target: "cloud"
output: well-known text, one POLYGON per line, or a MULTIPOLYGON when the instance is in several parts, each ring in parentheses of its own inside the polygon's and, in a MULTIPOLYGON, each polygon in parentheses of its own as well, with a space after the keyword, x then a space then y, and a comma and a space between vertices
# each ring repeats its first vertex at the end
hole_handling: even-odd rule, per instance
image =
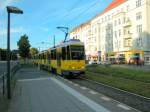
POLYGON ((18 2, 22 0, 0 0, 0 9, 3 10, 7 7, 5 6, 8 6, 15 2, 18 2))
MULTIPOLYGON (((19 33, 24 32, 24 29, 21 27, 17 27, 19 28, 12 28, 10 29, 10 33, 19 33)), ((0 31, 0 35, 7 35, 7 29, 3 29, 0 31)))
POLYGON ((0 0, 0 9, 3 9, 7 6, 11 4, 14 0, 0 0))

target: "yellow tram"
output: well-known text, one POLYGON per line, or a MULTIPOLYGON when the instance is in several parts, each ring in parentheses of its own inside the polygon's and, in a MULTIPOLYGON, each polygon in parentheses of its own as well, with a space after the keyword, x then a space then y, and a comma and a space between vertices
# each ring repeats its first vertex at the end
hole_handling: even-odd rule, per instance
POLYGON ((34 62, 35 63, 39 65, 42 68, 52 71, 54 73, 59 74, 63 76, 78 76, 84 74, 85 70, 85 56, 84 45, 81 41, 77 40, 70 40, 68 41, 60 44, 55 47, 51 48, 48 50, 42 52, 38 54, 38 59, 36 58, 34 62))

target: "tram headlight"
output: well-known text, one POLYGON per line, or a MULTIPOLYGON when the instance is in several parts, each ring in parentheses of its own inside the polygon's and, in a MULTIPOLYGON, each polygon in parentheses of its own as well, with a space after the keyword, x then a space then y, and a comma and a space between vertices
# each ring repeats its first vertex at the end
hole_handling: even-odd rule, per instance
POLYGON ((84 69, 86 67, 83 66, 80 68, 84 69))

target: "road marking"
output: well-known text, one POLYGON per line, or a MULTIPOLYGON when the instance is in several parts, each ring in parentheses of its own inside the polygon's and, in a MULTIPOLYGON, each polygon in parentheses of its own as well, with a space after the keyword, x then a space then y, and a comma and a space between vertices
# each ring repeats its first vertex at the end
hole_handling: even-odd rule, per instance
POLYGON ((130 108, 122 104, 118 104, 117 106, 125 110, 132 110, 130 108))
POLYGON ((51 80, 57 84, 69 93, 75 97, 83 103, 87 105, 89 107, 96 112, 111 112, 102 106, 93 101, 87 97, 81 94, 75 90, 70 87, 66 85, 62 82, 54 78, 51 78, 51 80))
POLYGON ((97 92, 91 90, 88 92, 94 95, 98 94, 97 93, 97 92))
POLYGON ((86 90, 88 88, 84 87, 80 87, 81 89, 86 90))
POLYGON ((110 101, 111 99, 107 97, 103 96, 100 98, 106 101, 110 101))
POLYGON ((39 78, 27 79, 23 79, 17 80, 20 82, 21 82, 34 81, 45 80, 49 80, 51 78, 48 77, 46 78, 39 78))

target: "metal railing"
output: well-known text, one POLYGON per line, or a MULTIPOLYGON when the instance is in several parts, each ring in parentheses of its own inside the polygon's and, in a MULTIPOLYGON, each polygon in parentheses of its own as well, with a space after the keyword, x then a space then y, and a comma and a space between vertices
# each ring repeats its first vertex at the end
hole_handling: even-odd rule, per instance
POLYGON ((6 73, 2 73, 4 74, 0 75, 0 93, 1 91, 4 96, 5 92, 5 81, 6 73), (1 90, 2 87, 2 92, 1 90))
MULTIPOLYGON (((7 74, 5 71, 4 73, 0 74, 0 94, 2 94, 4 96, 6 92, 6 86, 7 74)), ((18 63, 12 67, 11 72, 11 81, 14 75, 20 67, 20 64, 18 63)))

